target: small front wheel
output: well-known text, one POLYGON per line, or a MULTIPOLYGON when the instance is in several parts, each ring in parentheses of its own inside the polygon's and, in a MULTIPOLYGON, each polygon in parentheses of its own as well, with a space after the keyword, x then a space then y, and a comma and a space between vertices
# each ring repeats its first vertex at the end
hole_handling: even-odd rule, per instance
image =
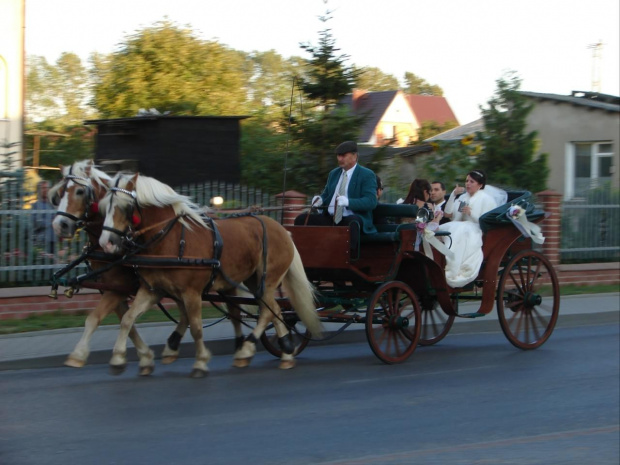
POLYGON ((421 312, 417 297, 411 288, 403 282, 393 281, 383 284, 375 291, 369 303, 366 316, 366 333, 369 344, 373 352, 379 359, 388 364, 400 363, 406 360, 415 350, 419 341, 421 330, 421 312))
POLYGON ((558 318, 560 300, 558 279, 555 270, 547 258, 535 250, 524 250, 515 255, 509 262, 503 270, 498 287, 497 300, 498 316, 502 330, 510 342, 516 347, 526 350, 538 348, 550 337, 558 318))

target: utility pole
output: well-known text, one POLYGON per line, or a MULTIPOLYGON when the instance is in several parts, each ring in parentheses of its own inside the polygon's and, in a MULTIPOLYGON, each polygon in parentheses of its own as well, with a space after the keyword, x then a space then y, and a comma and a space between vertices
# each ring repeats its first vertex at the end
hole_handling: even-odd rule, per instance
POLYGON ((587 49, 592 49, 592 72, 591 91, 600 93, 602 88, 602 53, 603 43, 599 39, 599 42, 592 44, 588 45, 587 49))

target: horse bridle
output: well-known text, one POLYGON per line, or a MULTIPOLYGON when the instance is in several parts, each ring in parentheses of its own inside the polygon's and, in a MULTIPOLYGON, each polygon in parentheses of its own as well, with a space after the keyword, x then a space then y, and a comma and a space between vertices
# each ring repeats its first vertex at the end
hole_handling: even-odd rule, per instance
POLYGON ((71 166, 69 173, 63 177, 63 186, 58 190, 62 189, 62 195, 56 194, 61 199, 64 195, 69 181, 72 181, 76 184, 86 189, 87 193, 84 199, 84 203, 85 207, 84 212, 80 218, 67 212, 57 211, 55 215, 66 217, 80 225, 83 221, 88 219, 88 215, 91 207, 94 203, 95 199, 95 194, 91 184, 90 179, 72 174, 73 166, 71 166), (85 181, 83 183, 78 181, 85 181))
POLYGON ((116 181, 115 185, 108 190, 111 197, 108 206, 108 214, 112 215, 112 198, 118 192, 130 196, 133 200, 133 207, 130 211, 129 208, 126 213, 128 224, 124 231, 112 227, 104 226, 101 228, 104 230, 116 234, 122 239, 127 240, 131 240, 130 236, 132 232, 131 224, 136 225, 140 223, 133 220, 133 210, 137 209, 139 214, 141 215, 140 207, 137 201, 137 194, 135 190, 130 191, 126 189, 118 187, 120 180, 120 176, 116 181))

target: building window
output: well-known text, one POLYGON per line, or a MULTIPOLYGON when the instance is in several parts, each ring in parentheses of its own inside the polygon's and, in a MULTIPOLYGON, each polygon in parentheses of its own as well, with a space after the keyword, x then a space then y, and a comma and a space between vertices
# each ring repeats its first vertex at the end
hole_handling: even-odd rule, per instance
POLYGON ((574 197, 584 197, 588 191, 603 185, 611 180, 613 169, 613 145, 609 142, 580 142, 574 144, 574 163, 573 192, 574 197))

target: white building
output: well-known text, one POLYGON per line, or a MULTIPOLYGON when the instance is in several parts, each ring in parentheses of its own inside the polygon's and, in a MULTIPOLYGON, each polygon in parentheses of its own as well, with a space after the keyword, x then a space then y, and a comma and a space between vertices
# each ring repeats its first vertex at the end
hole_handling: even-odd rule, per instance
POLYGON ((24 42, 25 20, 25 0, 0 0, 0 171, 8 169, 13 170, 23 166, 24 114, 24 67, 25 59, 24 42), (7 162, 9 156, 11 161, 10 166, 7 162))

